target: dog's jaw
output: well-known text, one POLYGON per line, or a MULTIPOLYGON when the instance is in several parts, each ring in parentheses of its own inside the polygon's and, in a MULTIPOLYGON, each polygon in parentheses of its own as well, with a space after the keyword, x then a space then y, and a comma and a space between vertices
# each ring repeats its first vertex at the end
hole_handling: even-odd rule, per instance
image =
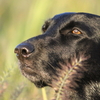
POLYGON ((83 73, 87 71, 85 67, 84 67, 86 64, 86 60, 90 57, 84 57, 84 55, 80 55, 79 59, 78 57, 77 59, 76 56, 72 57, 70 60, 70 62, 68 62, 67 60, 66 65, 63 65, 61 64, 63 70, 58 70, 59 76, 58 74, 59 78, 57 76, 56 79, 52 80, 53 81, 52 86, 54 89, 56 93, 55 98, 54 100, 60 100, 58 99, 65 100, 74 100, 71 98, 80 98, 76 96, 78 95, 74 95, 77 94, 77 89, 81 87, 79 86, 78 82, 80 82, 80 78, 81 80, 84 76, 83 77, 83 73))

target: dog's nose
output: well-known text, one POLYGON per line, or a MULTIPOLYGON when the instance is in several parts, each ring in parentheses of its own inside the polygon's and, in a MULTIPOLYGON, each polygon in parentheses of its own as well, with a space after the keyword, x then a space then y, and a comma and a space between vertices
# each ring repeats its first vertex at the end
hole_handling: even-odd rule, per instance
POLYGON ((29 57, 32 53, 34 50, 34 48, 32 44, 28 43, 22 43, 20 44, 16 47, 14 51, 17 55, 17 56, 21 56, 20 55, 24 57, 29 57))

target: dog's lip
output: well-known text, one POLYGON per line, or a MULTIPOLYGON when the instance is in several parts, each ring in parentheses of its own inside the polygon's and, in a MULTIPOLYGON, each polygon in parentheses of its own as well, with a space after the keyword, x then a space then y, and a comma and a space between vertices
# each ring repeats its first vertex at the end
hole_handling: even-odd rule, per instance
POLYGON ((28 73, 33 73, 34 72, 32 68, 29 66, 25 66, 24 65, 23 70, 28 73))
POLYGON ((30 68, 32 67, 26 64, 20 64, 20 69, 23 70, 24 70, 24 72, 28 73, 26 74, 31 73, 29 74, 34 73, 36 72, 32 69, 34 68, 30 68))
POLYGON ((31 65, 29 65, 19 60, 20 66, 22 68, 27 68, 33 70, 31 67, 31 65))
POLYGON ((20 70, 25 72, 25 73, 30 75, 34 73, 37 74, 38 74, 34 69, 34 67, 31 67, 34 65, 29 65, 23 62, 22 63, 19 59, 20 70))
POLYGON ((21 55, 17 54, 16 53, 16 57, 19 58, 17 59, 21 61, 23 58, 21 55))

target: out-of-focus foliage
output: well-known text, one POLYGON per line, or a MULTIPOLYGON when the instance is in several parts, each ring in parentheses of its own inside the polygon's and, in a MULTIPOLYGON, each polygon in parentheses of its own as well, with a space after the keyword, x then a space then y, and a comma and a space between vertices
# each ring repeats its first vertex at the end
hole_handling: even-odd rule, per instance
POLYGON ((51 91, 50 88, 46 88, 46 93, 44 88, 42 91, 41 89, 37 89, 34 85, 21 75, 20 71, 18 67, 17 60, 14 53, 14 49, 16 45, 25 40, 31 37, 41 34, 41 27, 45 20, 49 18, 55 16, 53 15, 65 12, 87 12, 97 14, 99 15, 100 13, 100 0, 0 0, 0 100, 48 100, 46 99, 51 100, 49 99, 53 97, 52 89, 51 91))

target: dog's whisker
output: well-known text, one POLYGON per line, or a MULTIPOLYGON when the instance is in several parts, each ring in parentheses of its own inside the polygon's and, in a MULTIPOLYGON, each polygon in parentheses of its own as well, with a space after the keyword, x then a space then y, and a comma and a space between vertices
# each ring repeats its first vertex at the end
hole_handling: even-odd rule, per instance
POLYGON ((47 63, 51 68, 55 70, 55 68, 51 63, 47 62, 47 63))

